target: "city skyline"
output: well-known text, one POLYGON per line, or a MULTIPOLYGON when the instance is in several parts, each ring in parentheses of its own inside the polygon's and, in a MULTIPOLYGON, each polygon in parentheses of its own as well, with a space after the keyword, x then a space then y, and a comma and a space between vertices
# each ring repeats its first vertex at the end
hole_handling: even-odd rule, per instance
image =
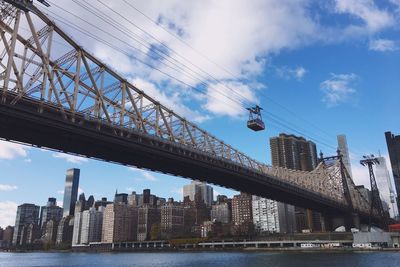
MULTIPOLYGON (((125 192, 129 193, 133 191, 140 191, 150 187, 160 179, 174 179, 180 182, 181 187, 176 187, 164 194, 155 193, 160 196, 171 197, 179 201, 183 201, 183 189, 185 185, 189 185, 191 179, 181 178, 134 168, 121 166, 117 164, 114 164, 116 169, 124 169, 124 172, 136 174, 134 180, 138 186, 135 189, 134 185, 119 189, 120 192, 125 192)), ((24 203, 36 203, 40 206, 45 203, 45 200, 49 197, 53 197, 58 198, 57 205, 61 207, 63 206, 62 201, 64 194, 62 188, 54 193, 42 198, 39 196, 35 196, 35 199, 39 199, 39 201, 22 201, 18 203, 16 202, 8 206, 2 207, 0 202, 0 207, 7 212, 2 213, 3 217, 0 216, 0 224, 2 221, 4 225, 0 225, 0 227, 4 228, 9 225, 13 225, 14 219, 11 213, 16 212, 17 206, 24 203), (5 224, 3 221, 10 222, 5 224)), ((69 169, 82 166, 96 160, 71 155, 53 152, 51 157, 55 159, 63 158, 66 162, 61 166, 72 166, 67 168, 69 169)), ((214 190, 213 198, 217 198, 217 195, 227 195, 229 198, 239 193, 237 191, 221 187, 217 185, 212 185, 214 190)), ((87 191, 88 194, 94 195, 96 199, 101 199, 101 197, 106 197, 109 199, 113 198, 114 193, 111 189, 102 194, 95 192, 87 191)), ((389 161, 388 156, 384 156, 387 163, 389 175, 392 182, 392 186, 394 187, 394 183, 389 161)), ((364 183, 359 183, 364 186, 369 189, 369 179, 364 183)), ((2 190, 7 193, 10 193, 19 189, 15 188, 11 188, 11 190, 2 190)), ((79 186, 78 195, 85 191, 81 186, 79 186)), ((366 169, 360 168, 361 170, 365 171, 364 177, 368 178, 368 173, 366 169)), ((29 164, 32 162, 25 162, 28 160, 24 159, 24 164, 29 164)), ((52 153, 52 152, 40 150, 43 153, 52 153)), ((0 189, 5 186, 0 184, 0 189)), ((33 148, 28 148, 28 150, 35 149, 33 148)), ((110 165, 110 163, 102 163, 105 164, 110 165)), ((356 176, 356 182, 359 181, 356 176)), ((21 148, 19 144, 17 148, 21 148)), ((358 163, 357 159, 354 163, 358 163)), ((115 187, 118 191, 118 186, 115 187)), ((2 163, 0 159, 0 164, 2 163)))
MULTIPOLYGON (((159 6, 140 3, 139 8, 176 34, 181 34, 185 41, 235 75, 228 74, 185 48, 168 35, 159 34, 159 29, 141 16, 134 16, 135 22, 150 32, 157 33, 159 38, 174 49, 184 51, 184 56, 216 76, 217 81, 205 81, 209 84, 206 96, 189 93, 188 89, 137 65, 131 58, 116 53, 65 26, 61 27, 90 51, 126 77, 141 89, 181 115, 196 123, 206 130, 259 161, 271 164, 268 139, 282 132, 298 135, 309 135, 315 139, 318 151, 322 150, 325 155, 335 155, 337 134, 346 134, 355 183, 368 186, 368 171, 358 163, 362 155, 381 152, 389 163, 384 131, 400 134, 400 126, 397 108, 400 93, 396 85, 400 82, 398 73, 400 58, 398 32, 398 6, 391 1, 362 3, 358 5, 353 1, 332 1, 325 5, 299 2, 294 5, 284 2, 274 8, 268 3, 250 6, 237 2, 199 8, 198 4, 180 5, 173 1, 159 6), (215 92, 226 90, 224 84, 247 96, 252 103, 258 103, 266 111, 280 117, 264 116, 267 131, 255 133, 246 128, 247 113, 235 103, 215 92), (270 32, 269 27, 260 27, 255 25, 271 25, 276 31, 270 32), (234 24, 238 17, 242 19, 239 26, 234 24), (230 31, 231 25, 235 25, 236 31, 230 31), (221 20, 229 23, 216 23, 221 20), (325 20, 317 19, 321 15, 325 20)), ((8 224, 18 205, 25 202, 43 204, 49 196, 55 197, 60 201, 63 197, 61 193, 64 186, 60 178, 66 169, 77 167, 82 169, 80 192, 92 189, 96 198, 103 196, 111 198, 115 188, 120 191, 141 190, 150 186, 157 195, 172 196, 179 200, 181 187, 189 180, 161 174, 24 146, 0 141, 0 225, 8 224)), ((110 26, 98 21, 76 5, 69 3, 68 7, 71 12, 85 17, 111 32, 110 26)), ((77 22, 84 28, 91 28, 53 5, 49 10, 77 22)), ((237 192, 214 186, 215 191, 231 196, 237 192)), ((116 5, 122 15, 128 10, 116 5)), ((109 15, 121 22, 121 17, 109 15)), ((136 52, 131 51, 131 56, 138 56, 136 52)), ((125 49, 127 45, 117 44, 125 49)), ((58 1, 62 6, 66 1, 58 1)), ((151 45, 157 46, 153 39, 151 45)))
MULTIPOLYGON (((63 207, 67 210, 63 210, 57 206, 56 198, 49 197, 46 206, 41 207, 33 203, 25 203, 18 206, 13 233, 12 246, 29 246, 39 242, 53 246, 69 246, 72 241, 72 246, 87 245, 92 242, 105 244, 136 240, 140 241, 157 240, 161 238, 181 237, 207 237, 217 235, 221 237, 236 236, 253 236, 271 233, 299 233, 332 231, 336 228, 317 227, 316 222, 308 222, 305 227, 296 220, 304 221, 304 218, 295 218, 295 207, 292 205, 292 215, 282 211, 285 204, 269 200, 242 192, 230 198, 219 194, 214 202, 212 194, 213 188, 207 184, 195 181, 183 186, 182 191, 183 201, 176 202, 173 198, 165 198, 151 194, 151 189, 144 189, 142 194, 133 191, 126 193, 115 191, 113 202, 103 197, 96 200, 91 194, 87 199, 83 192, 77 197, 78 190, 80 169, 73 168, 66 171, 63 207), (71 199, 78 200, 72 204, 75 210, 71 210, 71 199), (68 221, 73 221, 72 228, 68 221)), ((299 164, 298 168, 314 168, 310 162, 316 157, 314 143, 302 138, 291 135, 280 134, 279 137, 271 138, 271 147, 275 165, 279 158, 291 166, 299 164), (286 158, 293 154, 291 151, 277 150, 278 147, 294 147, 296 154, 290 162, 286 158)), ((377 182, 385 209, 389 208, 393 190, 389 180, 389 172, 383 157, 377 157, 380 164, 376 169, 377 182)), ((314 212, 306 210, 314 220, 314 212)), ((321 225, 331 225, 321 219, 321 225)))

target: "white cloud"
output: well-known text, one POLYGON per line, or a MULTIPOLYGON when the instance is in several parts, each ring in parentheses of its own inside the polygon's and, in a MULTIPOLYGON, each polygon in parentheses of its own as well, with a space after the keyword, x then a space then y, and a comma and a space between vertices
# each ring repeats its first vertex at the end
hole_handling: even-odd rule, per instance
POLYGON ((400 0, 389 0, 391 3, 400 7, 400 0))
POLYGON ((0 140, 0 159, 11 160, 20 157, 27 157, 28 153, 27 154, 28 147, 15 143, 0 140))
POLYGON ((352 163, 352 176, 355 184, 358 185, 363 185, 367 188, 369 189, 370 187, 370 181, 368 169, 360 164, 359 161, 355 161, 353 162, 352 163))
POLYGON ((29 163, 33 162, 32 161, 31 158, 28 158, 24 160, 24 162, 29 163))
POLYGON ((166 106, 178 114, 191 120, 198 122, 202 122, 210 118, 206 115, 204 115, 197 111, 191 109, 184 104, 182 100, 182 95, 177 92, 170 94, 165 93, 167 92, 162 92, 160 89, 156 88, 156 85, 150 82, 148 82, 140 78, 136 78, 131 80, 133 84, 142 90, 147 94, 166 106))
POLYGON ((370 40, 369 45, 369 50, 377 51, 381 52, 392 51, 398 50, 399 48, 396 43, 395 41, 386 39, 377 39, 373 40, 370 40))
POLYGON ((183 187, 178 187, 180 188, 172 188, 170 192, 175 195, 176 198, 177 196, 176 200, 178 199, 182 200, 183 198, 183 187))
POLYGON ((0 184, 0 191, 11 191, 16 190, 19 188, 15 185, 10 185, 4 184, 0 184))
POLYGON ((250 4, 244 0, 234 1, 223 0, 219 1, 185 1, 184 5, 181 1, 171 1, 150 11, 148 3, 138 4, 155 18, 163 16, 165 25, 172 24, 182 28, 184 40, 201 53, 206 54, 208 58, 229 70, 229 74, 200 55, 170 36, 165 35, 166 42, 175 50, 203 69, 211 73, 218 79, 230 79, 240 76, 250 77, 262 71, 265 61, 260 59, 265 55, 281 51, 286 48, 294 48, 306 42, 307 37, 313 34, 316 28, 314 22, 307 15, 307 1, 280 1, 278 5, 273 1, 255 0, 250 4))
POLYGON ((399 13, 400 11, 400 0, 389 0, 395 7, 396 5, 396 12, 399 13))
POLYGON ((276 68, 276 72, 281 78, 288 79, 295 79, 300 80, 304 77, 307 72, 307 70, 303 67, 289 68, 285 66, 286 67, 280 67, 276 68))
POLYGON ((295 77, 298 79, 302 79, 306 73, 308 71, 305 68, 301 67, 297 67, 295 70, 295 77))
POLYGON ((18 204, 14 202, 10 201, 2 201, 4 202, 0 202, 0 226, 3 228, 7 227, 9 225, 15 225, 15 221, 17 208, 18 204))
POLYGON ((134 178, 136 179, 134 180, 139 181, 149 181, 154 182, 159 180, 154 176, 154 175, 149 172, 145 170, 138 169, 133 167, 128 167, 128 171, 129 170, 136 173, 139 176, 134 178))
POLYGON ((157 178, 153 175, 147 172, 146 172, 142 174, 144 176, 142 177, 149 181, 157 181, 157 178))
POLYGON ((387 28, 395 24, 395 20, 391 13, 387 10, 379 9, 375 4, 373 0, 336 0, 335 11, 339 13, 346 13, 351 15, 361 20, 363 23, 364 28, 360 28, 355 25, 351 25, 349 28, 361 30, 364 29, 371 33, 387 28))
POLYGON ((337 74, 331 73, 331 78, 322 82, 320 85, 320 88, 324 94, 323 101, 327 103, 328 106, 335 106, 348 100, 350 96, 356 92, 356 90, 350 86, 357 78, 357 75, 353 74, 354 73, 348 74, 337 74))
MULTIPOLYGON (((209 115, 196 110, 193 106, 202 107, 213 114, 237 117, 237 112, 219 112, 225 108, 232 109, 220 97, 216 100, 208 99, 215 96, 209 92, 210 88, 221 90, 222 84, 240 83, 243 79, 252 79, 263 72, 266 62, 265 57, 282 50, 295 48, 310 42, 318 27, 309 15, 307 1, 299 1, 281 0, 278 5, 275 1, 254 0, 251 4, 244 0, 233 1, 228 0, 214 1, 157 1, 153 0, 131 3, 165 27, 180 34, 187 46, 160 28, 148 22, 145 18, 123 3, 105 2, 118 13, 129 18, 133 22, 152 34, 161 42, 172 49, 168 51, 162 47, 171 57, 167 60, 158 56, 156 60, 147 58, 129 45, 137 47, 143 52, 154 56, 154 52, 140 45, 126 34, 122 33, 95 17, 76 5, 64 0, 56 3, 61 6, 68 5, 71 12, 100 27, 101 32, 53 6, 49 9, 78 24, 92 33, 100 36, 130 54, 129 56, 113 51, 101 44, 95 42, 86 35, 74 31, 73 36, 90 51, 101 58, 114 69, 128 76, 139 77, 134 80, 138 87, 181 115, 198 122, 208 119, 209 115), (157 71, 141 65, 135 58, 139 58, 186 83, 208 90, 206 96, 200 97, 189 88, 162 74, 157 71), (107 35, 111 32, 129 44, 123 43, 107 35), (216 109, 214 102, 223 107, 216 109), (211 84, 207 89, 204 83, 211 84), (175 71, 165 64, 176 68, 175 71), (179 55, 171 51, 178 51, 179 55), (177 65, 172 66, 171 61, 177 65)), ((146 42, 153 47, 161 47, 160 43, 101 5, 96 6, 136 34, 136 38, 146 42)), ((251 94, 255 94, 255 89, 249 88, 251 94)), ((65 26, 67 33, 72 31, 65 26)), ((302 76, 301 71, 296 75, 302 76)), ((241 86, 235 89, 240 90, 241 86)))
POLYGON ((68 154, 62 153, 60 153, 56 152, 58 153, 53 153, 52 157, 59 159, 63 159, 70 163, 76 164, 80 164, 86 162, 88 162, 88 159, 83 157, 68 154))
POLYGON ((240 82, 230 81, 226 81, 225 83, 211 84, 207 89, 207 98, 206 102, 202 107, 207 110, 216 115, 220 116, 227 115, 231 117, 238 117, 242 116, 248 113, 243 110, 242 104, 239 99, 241 98, 246 99, 249 103, 259 103, 254 91, 254 88, 250 88, 250 85, 247 85, 240 82), (231 89, 238 92, 236 95, 232 93, 231 89))
MULTIPOLYGON (((153 24, 126 4, 119 1, 106 1, 105 4, 112 7, 116 14, 99 4, 95 6, 122 25, 114 29, 111 23, 106 23, 83 8, 66 0, 59 0, 56 5, 67 6, 69 11, 99 27, 101 31, 58 9, 54 5, 48 9, 54 12, 125 51, 129 55, 124 55, 92 39, 86 34, 82 34, 63 25, 63 29, 81 44, 117 71, 127 77, 135 77, 134 81, 138 87, 181 115, 197 122, 209 119, 212 115, 238 117, 243 111, 238 112, 237 105, 214 91, 218 90, 233 96, 232 92, 224 88, 223 84, 233 88, 240 94, 244 81, 252 80, 262 73, 267 64, 267 58, 287 50, 295 49, 318 42, 337 42, 360 37, 365 38, 395 25, 395 21, 390 11, 380 8, 371 0, 339 0, 330 2, 331 11, 342 15, 357 18, 355 23, 344 20, 345 24, 339 26, 323 25, 318 18, 321 14, 313 14, 315 4, 308 0, 293 1, 289 0, 253 0, 250 5, 246 0, 226 0, 182 1, 178 0, 162 1, 153 0, 129 2, 164 27, 179 35, 188 46, 162 29, 153 24), (206 91, 205 96, 201 96, 188 87, 161 73, 140 63, 139 59, 184 82, 206 91), (155 53, 156 47, 164 51, 169 57, 165 59, 155 53), (109 36, 110 32, 124 42, 109 36), (138 30, 131 22, 145 30, 138 30), (130 23, 117 15, 125 16, 130 23), (147 34, 152 34, 157 40, 147 34), (237 83, 241 86, 231 86, 237 83), (171 50, 165 49, 167 45, 171 50)), ((290 71, 289 76, 301 80, 306 73, 305 68, 299 67, 290 71)), ((247 93, 253 97, 258 91, 251 87, 247 93)))
POLYGON ((94 48, 94 54, 98 55, 99 59, 118 70, 118 72, 125 73, 134 73, 138 71, 143 72, 148 69, 143 67, 141 70, 139 65, 139 64, 125 55, 117 52, 112 48, 108 46, 100 44, 97 44, 94 48), (116 68, 114 67, 119 66, 116 68))

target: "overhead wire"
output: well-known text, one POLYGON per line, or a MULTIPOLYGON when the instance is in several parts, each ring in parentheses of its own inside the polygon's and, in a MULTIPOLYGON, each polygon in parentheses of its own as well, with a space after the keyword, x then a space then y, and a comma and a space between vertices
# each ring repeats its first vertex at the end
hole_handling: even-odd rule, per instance
MULTIPOLYGON (((117 46, 116 46, 104 39, 95 35, 79 26, 71 22, 66 19, 59 16, 53 12, 49 11, 52 15, 50 15, 43 10, 40 10, 51 18, 77 31, 107 46, 124 55, 128 57, 132 57, 136 60, 144 65, 157 71, 183 85, 202 94, 206 94, 205 92, 194 86, 164 71, 157 67, 150 64, 126 51, 117 46)), ((238 100, 233 99, 226 95, 222 94, 224 96, 231 99, 231 101, 239 103, 238 100)), ((229 105, 234 108, 236 107, 231 105, 233 104, 227 103, 225 104, 229 105)))
MULTIPOLYGON (((190 48, 199 55, 209 62, 213 64, 220 69, 233 77, 237 76, 230 71, 208 57, 203 53, 192 46, 187 42, 180 36, 171 31, 160 23, 154 20, 149 16, 134 5, 133 3, 126 0, 123 0, 124 3, 134 10, 140 14, 152 23, 185 45, 190 48)), ((290 115, 307 124, 328 138, 331 138, 331 134, 326 131, 312 122, 300 116, 285 106, 281 104, 277 101, 267 95, 262 91, 260 91, 261 96, 268 100, 272 103, 285 111, 290 114, 290 115)), ((356 152, 360 157, 364 153, 362 153, 357 149, 352 148, 352 152, 356 152)), ((322 135, 318 136, 322 139, 322 135)))
MULTIPOLYGON (((139 30, 149 37, 154 40, 163 47, 174 54, 180 58, 181 58, 200 71, 205 74, 214 81, 220 84, 220 80, 219 80, 215 77, 206 71, 205 71, 200 67, 196 65, 191 61, 187 59, 179 53, 170 47, 150 33, 139 26, 131 20, 127 18, 127 17, 116 11, 111 7, 100 0, 96 0, 106 8, 139 30)), ((251 105, 251 101, 228 86, 226 84, 222 83, 221 85, 229 90, 233 93, 246 101, 251 105)), ((164 50, 159 50, 163 53, 164 53, 164 50)), ((173 58, 171 55, 167 55, 172 58, 173 58)), ((197 71, 196 74, 200 75, 197 71)), ((184 64, 180 62, 179 60, 179 63, 184 64)), ((176 59, 174 58, 174 60, 178 60, 176 59)))
POLYGON ((163 26, 163 25, 158 23, 155 21, 150 17, 136 7, 131 3, 129 1, 123 0, 123 2, 135 10, 146 18, 158 27, 159 27, 179 41, 194 51, 199 55, 209 62, 213 64, 225 72, 229 74, 233 77, 236 76, 233 73, 222 66, 205 55, 200 51, 195 48, 179 36, 178 36, 164 27, 163 26))
POLYGON ((174 80, 194 90, 198 91, 200 89, 198 89, 187 83, 163 71, 139 58, 134 56, 130 53, 129 52, 124 50, 119 47, 114 45, 106 40, 93 34, 88 31, 87 31, 75 24, 65 19, 50 11, 48 11, 54 15, 50 15, 42 10, 42 12, 46 13, 49 17, 83 34, 115 50, 120 53, 129 57, 133 57, 136 60, 150 68, 154 69, 174 80))
MULTIPOLYGON (((317 143, 321 143, 322 144, 324 142, 321 142, 314 138, 295 129, 294 128, 287 125, 278 120, 274 119, 275 122, 278 122, 278 124, 284 127, 292 130, 300 134, 304 135, 309 138, 316 141, 317 143)), ((245 109, 245 107, 243 107, 243 103, 238 101, 238 100, 230 98, 229 96, 222 94, 226 97, 229 98, 233 101, 238 103, 241 108, 245 109)), ((104 41, 104 40, 97 38, 96 40, 102 42, 100 41, 104 41)), ((123 52, 125 55, 130 56, 128 53, 124 52, 123 52)), ((187 83, 186 86, 188 86, 192 87, 194 86, 189 85, 187 83)), ((274 116, 275 115, 271 113, 270 116, 274 116)), ((171 74, 170 76, 169 74, 168 77, 172 78, 171 74)), ((146 64, 147 66, 151 67, 153 67, 147 64, 146 64)), ((81 33, 82 32, 82 28, 80 28, 81 33)), ((117 47, 113 46, 114 49, 117 47)), ((106 44, 109 45, 110 45, 110 43, 106 44)), ((197 90, 195 91, 199 91, 199 92, 201 91, 197 90)), ((196 88, 194 87, 195 89, 198 89, 196 88)), ((200 92, 203 93, 205 92, 200 92)), ((141 63, 143 63, 142 61, 141 63)))
MULTIPOLYGON (((124 3, 146 18, 148 20, 161 29, 178 40, 182 43, 190 48, 205 59, 211 63, 218 67, 225 72, 233 77, 235 76, 233 73, 217 63, 196 49, 179 36, 175 34, 163 26, 162 24, 158 23, 138 8, 136 7, 131 3, 129 1, 123 0, 124 3)), ((261 90, 260 94, 274 104, 285 110, 287 112, 293 116, 304 122, 308 124, 325 135, 330 137, 330 134, 313 123, 299 116, 295 113, 286 107, 265 94, 261 90)), ((272 115, 274 114, 269 114, 272 115)))
MULTIPOLYGON (((154 59, 156 59, 152 57, 145 52, 130 44, 124 40, 123 40, 115 35, 108 33, 108 35, 112 37, 131 48, 137 51, 145 56, 150 58, 154 59)), ((53 5, 65 12, 66 12, 71 15, 82 21, 100 31, 103 30, 98 26, 72 13, 56 4, 53 5)), ((165 63, 162 63, 165 65, 176 71, 180 71, 179 70, 165 63)), ((119 30, 124 34, 121 30, 116 27, 114 27, 118 30, 119 30)), ((53 13, 51 14, 55 15, 57 14, 53 13)), ((178 67, 180 66, 174 65, 178 67)), ((74 0, 72 1, 76 2, 74 0)), ((128 37, 130 37, 129 34, 128 37)), ((162 57, 162 55, 159 56, 162 57)), ((116 25, 111 25, 114 26, 116 25)))
MULTIPOLYGON (((98 30, 103 30, 98 27, 98 26, 93 24, 82 18, 72 13, 56 4, 53 5, 56 6, 56 7, 83 21, 89 25, 97 29, 98 30)), ((148 57, 150 56, 140 50, 118 37, 112 34, 108 33, 107 34, 109 35, 123 43, 128 46, 140 52, 146 56, 148 57)), ((217 93, 235 102, 237 102, 241 105, 245 105, 242 99, 233 98, 233 96, 228 95, 221 92, 217 91, 217 93)), ((207 86, 209 85, 199 78, 194 76, 195 75, 190 75, 190 78, 193 79, 197 80, 197 83, 203 85, 203 86, 207 86)), ((162 61, 160 63, 178 72, 178 70, 177 69, 162 61)), ((120 30, 119 28, 114 25, 111 25, 114 27, 118 30, 120 30)), ((159 55, 160 57, 165 58, 163 55, 159 55)), ((185 83, 186 87, 189 84, 185 83)), ((190 87, 195 87, 192 85, 190 85, 190 87)), ((55 15, 57 14, 53 13, 51 13, 55 15)), ((173 62, 169 61, 167 61, 171 63, 173 62)), ((121 32, 125 34, 127 33, 121 32)), ((187 74, 183 72, 183 74, 187 74)), ((177 66, 176 64, 173 65, 177 66)))
MULTIPOLYGON (((114 10, 109 6, 105 4, 100 0, 96 0, 99 2, 105 7, 110 10, 117 15, 121 17, 126 21, 155 40, 165 47, 173 52, 174 52, 180 56, 180 55, 166 45, 157 38, 152 35, 142 28, 138 26, 130 20, 124 16, 114 10)), ((176 36, 154 21, 149 17, 142 12, 127 1, 123 0, 126 4, 137 11, 148 19, 157 26, 158 26, 173 36, 181 40, 187 45, 196 51, 195 49, 185 42, 179 37, 176 36)), ((240 105, 244 105, 246 100, 248 102, 249 102, 247 98, 238 92, 237 92, 231 88, 228 87, 229 90, 238 95, 243 99, 245 100, 241 101, 240 105)), ((268 114, 271 116, 275 116, 279 119, 282 120, 277 116, 271 113, 268 114)), ((326 145, 326 140, 323 142, 318 142, 321 143, 325 143, 326 145)), ((218 82, 214 77, 211 77, 218 82)), ((293 114, 295 114, 294 113, 287 109, 289 111, 293 114)), ((268 98, 265 94, 264 97, 268 98)), ((73 0, 74 2, 77 0, 73 0)), ((286 109, 285 107, 281 105, 283 107, 286 109)), ((301 127, 295 126, 299 128, 301 127)), ((318 138, 322 138, 321 136, 318 138)), ((229 74, 233 75, 232 73, 229 74)), ((225 71, 227 71, 226 68, 225 71)), ((246 109, 246 107, 243 108, 246 109)), ((329 146, 332 147, 334 146, 329 146)))
MULTIPOLYGON (((287 126, 288 122, 282 122, 282 118, 273 118, 277 116, 269 112, 263 112, 266 114, 276 123, 280 125, 285 128, 289 129, 297 133, 305 136, 311 140, 315 141, 315 142, 331 148, 336 148, 328 144, 310 136, 288 125, 287 126)), ((175 80, 183 84, 188 87, 197 91, 203 94, 205 93, 194 86, 187 83, 178 79, 172 75, 166 73, 152 65, 148 64, 142 60, 138 58, 133 56, 133 57, 141 63, 149 67, 159 71, 170 78, 175 80)), ((96 37, 91 34, 89 34, 90 37, 100 42, 104 43, 108 46, 120 52, 129 57, 132 57, 130 53, 123 50, 110 43, 102 38, 96 37)), ((229 99, 234 102, 238 103, 241 108, 247 109, 243 106, 245 101, 234 99, 232 99, 229 95, 221 94, 229 99)), ((81 28, 79 31, 85 34, 89 33, 81 28)), ((121 40, 120 41, 122 42, 130 46, 132 46, 121 40)), ((242 96, 246 102, 248 99, 242 96)), ((97 1, 100 2, 104 5, 106 5, 99 0, 97 1)), ((161 42, 157 38, 156 41, 161 42)), ((64 9, 65 12, 70 12, 64 9)), ((145 32, 142 28, 141 30, 145 32)), ((92 23, 87 22, 88 24, 92 23)), ((77 1, 72 0, 75 2, 77 1)), ((234 89, 229 89, 232 90, 234 89)), ((225 103, 228 104, 230 103, 225 103)), ((294 126, 297 127, 299 126, 294 126)))
MULTIPOLYGON (((155 53, 161 58, 172 64, 178 68, 182 71, 186 70, 182 67, 185 67, 196 74, 198 74, 189 68, 185 65, 171 57, 162 50, 156 49, 158 48, 151 47, 151 44, 146 44, 147 41, 142 38, 138 35, 123 25, 119 23, 109 16, 108 17, 105 13, 88 3, 86 3, 87 5, 81 3, 80 1, 72 0, 73 2, 82 7, 83 7, 92 14, 109 24, 118 31, 124 34, 129 38, 133 40, 143 46, 151 52, 155 53), (126 32, 122 31, 121 28, 123 28, 126 32), (128 31, 131 35, 125 33, 128 31)), ((200 83, 202 83, 203 79, 196 77, 192 74, 190 74, 190 77, 197 80, 200 83)), ((150 57, 150 56, 143 51, 139 50, 143 55, 150 57)), ((152 57, 155 61, 157 58, 152 57)))

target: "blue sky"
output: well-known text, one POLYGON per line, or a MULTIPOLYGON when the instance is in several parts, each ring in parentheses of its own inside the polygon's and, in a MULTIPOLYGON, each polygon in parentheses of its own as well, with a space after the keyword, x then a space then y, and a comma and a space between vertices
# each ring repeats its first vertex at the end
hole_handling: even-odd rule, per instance
MULTIPOLYGON (((196 87, 201 87, 206 93, 202 95, 138 63, 134 57, 150 61, 147 57, 152 51, 148 50, 141 54, 121 43, 116 45, 129 51, 133 57, 126 57, 64 25, 60 26, 76 40, 147 93, 196 123, 202 128, 258 160, 270 164, 269 138, 282 132, 308 135, 316 141, 318 149, 328 154, 334 153, 337 134, 346 134, 351 154, 356 183, 367 183, 367 172, 357 163, 361 155, 380 152, 387 157, 384 132, 389 130, 400 135, 399 105, 400 101, 400 0, 376 1, 369 0, 305 1, 253 1, 251 5, 246 1, 172 1, 134 1, 130 3, 170 31, 181 36, 179 40, 153 24, 139 13, 129 18, 174 51, 178 51, 180 57, 212 75, 214 79, 199 77, 207 85, 200 85, 186 75, 166 68, 161 59, 151 61, 164 70, 196 87), (263 116, 268 130, 255 133, 246 128, 247 112, 223 94, 236 95, 228 87, 246 98, 249 103, 258 104, 275 117, 263 116), (275 123, 277 116, 284 126, 275 123)), ((96 199, 105 196, 111 199, 116 189, 120 192, 139 191, 149 187, 158 196, 181 199, 180 188, 190 180, 138 170, 117 165, 4 142, 0 142, 0 227, 14 222, 16 205, 26 202, 44 205, 48 197, 55 197, 61 202, 66 169, 76 167, 81 169, 80 188, 87 196, 93 194, 96 199)), ((136 33, 153 46, 161 45, 127 21, 111 12, 110 8, 128 17, 134 10, 122 1, 113 1, 108 8, 100 3, 95 6, 136 33)), ((128 39, 86 12, 82 7, 68 1, 67 8, 73 13, 105 28, 104 32, 91 31, 110 41, 109 32, 128 39)), ((90 26, 57 8, 53 0, 50 14, 60 14, 88 30, 90 26)), ((236 192, 215 186, 216 192, 232 196, 236 192)), ((56 1, 62 7, 66 1, 56 1)), ((138 45, 132 39, 131 46, 138 45)))

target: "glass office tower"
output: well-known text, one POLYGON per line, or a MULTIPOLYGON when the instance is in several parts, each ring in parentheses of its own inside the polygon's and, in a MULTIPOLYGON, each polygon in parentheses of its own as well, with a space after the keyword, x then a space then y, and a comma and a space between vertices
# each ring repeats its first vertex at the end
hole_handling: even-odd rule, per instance
POLYGON ((79 182, 80 171, 81 170, 75 168, 67 170, 65 186, 64 192, 63 207, 63 217, 65 217, 70 215, 74 216, 75 205, 77 198, 79 182))
POLYGON ((38 224, 40 207, 36 205, 26 203, 19 206, 18 205, 17 211, 13 236, 12 244, 15 245, 23 245, 26 243, 20 239, 24 239, 24 227, 26 227, 31 224, 36 225, 38 224))
POLYGON ((342 134, 343 135, 337 135, 338 148, 343 156, 343 162, 347 171, 352 179, 353 179, 352 171, 351 166, 350 159, 347 142, 346 136, 342 134))
POLYGON ((390 161, 392 169, 396 192, 397 196, 397 201, 398 209, 400 212, 400 135, 395 136, 395 135, 390 132, 385 132, 386 141, 388 149, 390 161))

